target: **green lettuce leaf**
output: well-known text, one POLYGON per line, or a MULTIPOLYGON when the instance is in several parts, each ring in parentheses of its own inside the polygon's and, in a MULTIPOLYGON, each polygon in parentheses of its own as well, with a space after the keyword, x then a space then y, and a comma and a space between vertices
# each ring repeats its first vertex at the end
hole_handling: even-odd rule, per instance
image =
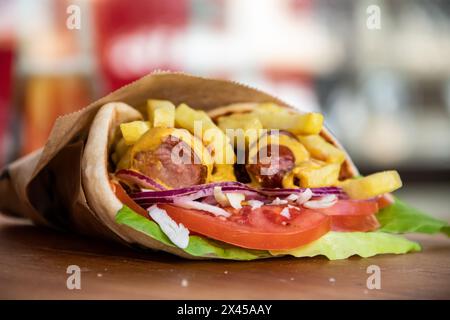
MULTIPOLYGON (((321 238, 309 244, 293 250, 273 251, 254 250, 241 248, 201 236, 193 235, 189 236, 189 244, 185 251, 193 256, 235 260, 251 260, 282 255, 292 255, 296 257, 310 257, 322 255, 331 260, 344 259, 354 255, 358 255, 362 257, 368 257, 384 253, 399 254, 420 250, 420 246, 416 243, 401 237, 382 232, 329 232, 321 238)), ((163 232, 157 223, 143 217, 135 212, 127 206, 123 206, 118 212, 116 216, 116 221, 133 229, 143 233, 169 246, 175 246, 171 241, 163 232)))
MULTIPOLYGON (((183 250, 194 256, 236 260, 250 260, 271 257, 270 253, 267 251, 246 249, 205 238, 200 236, 195 235, 189 237, 189 244, 187 248, 183 250)), ((143 233, 169 246, 175 246, 167 236, 163 232, 157 223, 143 217, 135 212, 127 206, 123 206, 116 215, 116 222, 126 225, 135 230, 143 233)))
POLYGON ((418 210, 408 205, 396 198, 394 203, 388 207, 383 209, 377 214, 377 218, 381 225, 380 231, 392 233, 409 233, 414 232, 432 234, 441 232, 450 237, 450 226, 447 222, 433 218, 418 210))
POLYGON ((322 255, 331 260, 345 259, 354 255, 358 255, 365 258, 380 254, 403 254, 412 251, 420 251, 420 245, 414 242, 408 240, 402 237, 380 232, 337 232, 331 231, 319 239, 307 245, 291 250, 269 251, 274 255, 291 255, 297 257, 312 257, 322 255))

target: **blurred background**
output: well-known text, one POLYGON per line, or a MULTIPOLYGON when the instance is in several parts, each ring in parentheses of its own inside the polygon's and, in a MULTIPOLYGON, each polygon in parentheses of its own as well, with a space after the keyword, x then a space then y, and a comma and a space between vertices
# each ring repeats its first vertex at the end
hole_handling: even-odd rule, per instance
POLYGON ((397 194, 407 201, 439 217, 450 220, 450 1, 404 0, 389 1, 365 0, 320 1, 303 0, 95 0, 0 0, 0 166, 39 147, 44 143, 57 116, 75 111, 109 92, 154 70, 170 70, 235 80, 267 91, 304 110, 319 110, 325 114, 328 126, 340 139, 364 174, 380 170, 395 168, 401 173, 406 186, 397 194))

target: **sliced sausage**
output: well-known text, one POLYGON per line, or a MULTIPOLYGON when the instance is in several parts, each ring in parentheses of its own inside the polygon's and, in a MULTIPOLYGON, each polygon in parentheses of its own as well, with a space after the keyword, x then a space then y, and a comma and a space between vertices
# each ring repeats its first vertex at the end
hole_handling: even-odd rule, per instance
POLYGON ((265 157, 261 155, 261 149, 258 153, 256 163, 246 165, 247 172, 263 187, 271 188, 282 187, 282 179, 289 171, 293 169, 295 162, 295 158, 291 150, 287 146, 279 145, 278 148, 278 155, 276 152, 272 152, 272 145, 268 145, 265 157))
POLYGON ((173 136, 168 136, 155 150, 138 152, 134 155, 132 167, 143 174, 160 181, 171 188, 180 188, 205 183, 207 175, 207 167, 201 163, 198 157, 188 144, 173 136), (174 162, 173 152, 180 157, 174 162), (181 158, 185 159, 182 161, 178 160, 181 158))

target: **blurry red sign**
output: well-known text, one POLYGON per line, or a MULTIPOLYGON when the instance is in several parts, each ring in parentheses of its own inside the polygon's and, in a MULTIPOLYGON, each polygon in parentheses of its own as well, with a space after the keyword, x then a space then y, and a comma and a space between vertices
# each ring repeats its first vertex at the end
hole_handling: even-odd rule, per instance
POLYGON ((12 40, 0 41, 0 168, 6 160, 7 152, 6 137, 12 106, 12 86, 14 54, 14 45, 12 40))
POLYGON ((171 40, 177 31, 185 27, 188 19, 189 4, 188 0, 136 0, 132 2, 125 0, 115 0, 107 1, 101 0, 94 3, 95 39, 95 45, 98 51, 97 56, 99 67, 103 77, 106 91, 113 90, 130 82, 155 69, 177 69, 171 58, 171 40))

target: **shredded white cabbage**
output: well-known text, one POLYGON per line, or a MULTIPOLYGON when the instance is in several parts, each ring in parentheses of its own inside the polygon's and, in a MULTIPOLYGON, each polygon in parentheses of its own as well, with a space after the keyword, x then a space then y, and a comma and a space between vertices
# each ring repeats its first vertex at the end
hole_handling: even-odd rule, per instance
POLYGON ((285 207, 280 213, 280 215, 281 215, 289 219, 291 218, 289 210, 289 207, 285 207))
POLYGON ((245 200, 245 196, 243 193, 239 193, 235 192, 237 193, 226 193, 230 206, 234 208, 235 209, 241 209, 242 207, 241 202, 245 200))
POLYGON ((276 197, 271 203, 271 205, 280 205, 287 204, 288 202, 287 200, 283 200, 278 197, 276 197))
POLYGON ((225 194, 224 192, 223 194, 221 187, 219 186, 215 186, 214 189, 214 195, 215 199, 220 205, 224 206, 224 207, 228 205, 228 200, 225 194))
POLYGON ((156 206, 158 205, 152 205, 148 210, 149 214, 154 221, 159 225, 161 229, 174 244, 179 247, 183 249, 188 247, 189 242, 189 231, 182 223, 178 224, 168 215, 166 211, 156 206))
POLYGON ((296 201, 297 203, 301 205, 305 203, 311 199, 313 195, 311 189, 307 188, 305 191, 300 194, 299 195, 296 201))
POLYGON ((213 214, 217 216, 221 216, 228 217, 230 216, 230 213, 221 208, 214 205, 213 205, 186 199, 181 198, 177 199, 174 199, 173 203, 177 206, 178 206, 189 209, 193 209, 202 210, 213 214))
POLYGON ((308 201, 303 204, 303 206, 307 208, 314 209, 327 208, 332 206, 337 203, 337 199, 336 195, 328 195, 321 198, 322 199, 308 201))
POLYGON ((296 201, 299 197, 299 195, 295 194, 290 194, 287 198, 286 196, 286 200, 291 201, 296 201))
POLYGON ((261 201, 257 200, 250 200, 246 202, 251 206, 252 209, 256 209, 261 207, 261 206, 265 204, 261 201))
POLYGON ((224 193, 221 188, 220 186, 215 186, 214 189, 214 195, 215 199, 218 203, 224 207, 229 206, 230 206, 236 209, 241 209, 242 207, 241 202, 245 200, 245 196, 243 193, 235 192, 224 193))

